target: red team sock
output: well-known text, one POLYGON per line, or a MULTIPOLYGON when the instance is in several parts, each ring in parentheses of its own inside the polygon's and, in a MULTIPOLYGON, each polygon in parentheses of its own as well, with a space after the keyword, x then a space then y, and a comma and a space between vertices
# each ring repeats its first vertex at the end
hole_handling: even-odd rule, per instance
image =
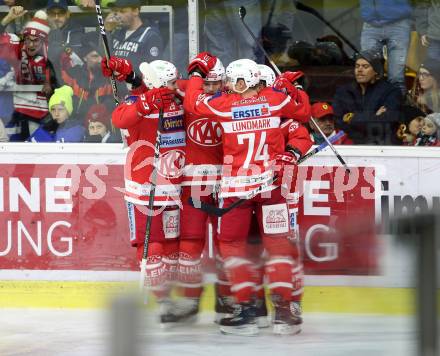
POLYGON ((255 290, 255 295, 257 299, 265 299, 264 280, 264 265, 265 264, 261 263, 255 265, 255 281, 256 285, 255 290))
POLYGON ((275 300, 280 298, 283 301, 290 301, 292 297, 292 279, 293 281, 292 272, 294 264, 293 260, 291 256, 293 252, 291 243, 285 238, 279 238, 267 237, 265 236, 263 240, 265 246, 268 253, 269 257, 265 265, 265 271, 268 281, 268 285, 271 295, 275 300))
POLYGON ((180 241, 178 276, 178 285, 182 296, 190 298, 200 298, 203 288, 203 275, 201 263, 201 256, 204 246, 204 240, 196 239, 187 239, 180 241))
POLYGON ((217 290, 218 296, 224 298, 231 297, 232 295, 231 288, 231 284, 227 277, 226 272, 224 268, 224 262, 220 255, 216 255, 216 264, 217 286, 217 290))
POLYGON ((252 262, 245 258, 240 256, 246 256, 246 241, 220 241, 220 250, 224 260, 224 266, 228 279, 231 283, 231 291, 237 303, 249 303, 254 296, 255 289, 256 285, 255 280, 255 268, 252 262))
POLYGON ((178 272, 179 250, 179 241, 175 239, 171 240, 163 243, 164 249, 164 255, 162 259, 166 273, 166 285, 170 288, 174 285, 178 278, 178 272))
POLYGON ((262 256, 264 248, 262 242, 258 243, 247 243, 247 254, 249 259, 253 262, 255 269, 255 281, 256 285, 255 290, 255 295, 257 299, 265 299, 264 280, 264 265, 262 256))
MULTIPOLYGON (((162 243, 158 242, 150 242, 148 249, 148 253, 146 271, 146 278, 145 283, 147 287, 151 290, 157 299, 162 299, 168 296, 169 292, 166 283, 166 272, 162 261, 163 249, 162 243)), ((143 245, 137 246, 137 254, 139 262, 142 258, 143 250, 143 245)))
POLYGON ((292 273, 292 277, 293 277, 292 281, 293 285, 292 296, 292 301, 299 302, 303 301, 302 300, 303 295, 304 291, 304 278, 303 265, 301 261, 297 260, 296 260, 293 266, 292 273))

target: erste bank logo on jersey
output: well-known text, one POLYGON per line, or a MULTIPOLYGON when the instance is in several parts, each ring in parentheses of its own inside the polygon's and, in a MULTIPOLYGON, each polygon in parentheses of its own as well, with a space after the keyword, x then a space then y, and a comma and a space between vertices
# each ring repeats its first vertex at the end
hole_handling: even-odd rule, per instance
POLYGON ((265 117, 270 115, 270 109, 269 105, 266 103, 264 104, 260 104, 247 106, 233 107, 231 111, 232 117, 232 119, 243 119, 252 118, 265 117))

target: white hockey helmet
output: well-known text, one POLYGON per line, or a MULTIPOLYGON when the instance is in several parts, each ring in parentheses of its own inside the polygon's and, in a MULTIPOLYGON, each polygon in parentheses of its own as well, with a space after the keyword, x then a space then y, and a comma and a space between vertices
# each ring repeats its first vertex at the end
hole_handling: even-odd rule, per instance
POLYGON ((258 64, 258 66, 260 70, 260 81, 265 81, 267 87, 271 87, 273 84, 276 78, 276 76, 273 70, 269 66, 261 64, 258 64))
POLYGON ((238 80, 239 79, 243 79, 247 86, 246 90, 257 85, 260 80, 260 71, 257 63, 249 59, 240 59, 230 63, 226 69, 226 75, 227 79, 234 87, 238 80))
POLYGON ((225 69, 222 63, 218 57, 217 59, 214 68, 210 70, 204 80, 205 81, 211 82, 222 81, 225 79, 225 69))
POLYGON ((174 64, 170 62, 162 60, 156 60, 147 64, 142 62, 139 67, 142 74, 144 83, 150 88, 158 86, 167 86, 169 82, 178 78, 178 73, 177 69, 174 64), (154 73, 150 73, 152 69, 154 73), (155 73, 155 79, 153 77, 155 73))

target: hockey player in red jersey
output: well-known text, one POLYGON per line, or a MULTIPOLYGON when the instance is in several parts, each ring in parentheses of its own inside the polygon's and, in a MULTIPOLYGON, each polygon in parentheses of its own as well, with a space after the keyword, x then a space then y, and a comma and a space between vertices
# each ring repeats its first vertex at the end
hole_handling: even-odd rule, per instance
MULTIPOLYGON (((297 216, 298 216, 298 207, 299 195, 296 191, 296 176, 292 170, 290 185, 285 186, 290 188, 286 196, 289 216, 290 232, 289 239, 292 246, 292 283, 293 287, 292 292, 292 298, 290 306, 291 313, 297 317, 298 321, 302 323, 302 308, 301 304, 303 295, 304 280, 303 261, 300 246, 299 228, 297 216)), ((302 88, 299 82, 303 80, 304 74, 300 71, 294 72, 286 72, 274 80, 273 86, 286 91, 293 90, 292 86, 296 88, 302 88)), ((297 137, 305 136, 308 131, 305 126, 299 125, 294 122, 289 130, 295 127, 293 131, 297 137)))
POLYGON ((130 230, 130 242, 136 248, 139 261, 142 257, 146 226, 147 214, 153 214, 150 239, 148 251, 146 282, 158 300, 161 306, 161 323, 175 322, 170 299, 170 289, 176 278, 178 259, 180 204, 180 186, 185 156, 185 135, 183 119, 183 106, 175 97, 177 70, 172 63, 160 60, 149 63, 160 82, 161 87, 157 89, 143 90, 127 59, 112 57, 108 63, 105 59, 102 63, 104 76, 114 73, 117 78, 135 85, 140 93, 130 96, 113 111, 112 118, 113 125, 124 131, 129 149, 125 170, 125 198, 127 205, 130 230), (157 179, 154 200, 154 210, 150 213, 147 208, 150 192, 153 167, 154 146, 158 129, 160 133, 160 154, 157 168, 157 179), (161 107, 164 113, 162 122, 158 122, 161 107))
MULTIPOLYGON (((194 208, 188 203, 188 199, 193 195, 209 203, 214 203, 212 194, 214 187, 219 181, 222 160, 221 139, 221 130, 217 122, 186 110, 185 115, 185 125, 187 138, 185 164, 182 186, 181 232, 179 248, 178 283, 180 293, 183 298, 178 300, 174 313, 178 321, 185 322, 195 320, 194 316, 198 313, 200 298, 202 292, 203 274, 201 264, 201 256, 204 248, 208 223, 215 227, 210 230, 215 231, 216 220, 200 210, 194 208)), ((221 62, 217 61, 216 65, 210 70, 203 83, 203 92, 211 96, 222 89, 225 77, 225 70, 221 62)), ((186 94, 181 92, 182 97, 186 94)), ((184 85, 180 85, 183 90, 184 85)))
MULTIPOLYGON (((303 295, 304 276, 303 269, 303 263, 300 249, 299 238, 299 229, 297 217, 298 213, 298 195, 295 191, 296 185, 296 181, 292 174, 289 193, 286 196, 289 214, 290 232, 290 240, 293 248, 292 251, 293 266, 292 271, 293 285, 291 306, 291 312, 298 317, 298 320, 301 321, 301 314, 302 314, 301 303, 303 295)), ((277 79, 275 73, 269 66, 263 65, 258 65, 260 72, 260 84, 261 88, 274 86, 283 89, 284 79, 298 88, 300 88, 298 81, 303 76, 303 72, 285 72, 277 79)), ((293 123, 292 139, 296 138, 300 139, 307 134, 307 130, 305 126, 293 123)), ((257 269, 258 275, 258 284, 262 285, 263 278, 263 274, 261 270, 257 269)), ((261 299, 265 296, 260 294, 260 299, 258 299, 258 290, 257 293, 257 318, 258 316, 258 307, 262 304, 261 299)), ((254 250, 259 246, 254 239, 254 250)), ((261 326, 261 317, 257 321, 261 326)), ((313 113, 313 105, 311 110, 313 113)))
POLYGON ((292 246, 288 238, 290 233, 286 200, 281 192, 280 183, 283 183, 283 173, 286 166, 295 166, 298 158, 311 147, 311 141, 307 134, 300 137, 294 134, 299 126, 297 122, 307 122, 310 116, 310 106, 306 92, 297 89, 290 83, 281 83, 289 95, 270 88, 259 89, 260 72, 256 62, 245 59, 232 62, 226 71, 229 88, 234 93, 209 96, 203 95, 202 88, 203 78, 215 64, 216 58, 206 52, 200 54, 190 63, 188 70, 192 77, 188 85, 185 100, 185 108, 202 115, 213 117, 220 123, 222 130, 223 164, 220 195, 223 200, 223 207, 227 207, 239 198, 244 197, 258 189, 259 194, 237 208, 224 215, 219 223, 219 245, 236 303, 233 317, 220 320, 220 328, 222 332, 246 335, 254 335, 259 332, 255 320, 255 308, 254 303, 255 293, 254 266, 246 257, 246 243, 252 211, 256 212, 264 246, 268 255, 265 270, 272 299, 275 309, 275 316, 273 322, 274 332, 278 334, 288 334, 297 332, 300 321, 289 309, 292 296, 292 246), (282 123, 281 118, 287 119, 282 123))

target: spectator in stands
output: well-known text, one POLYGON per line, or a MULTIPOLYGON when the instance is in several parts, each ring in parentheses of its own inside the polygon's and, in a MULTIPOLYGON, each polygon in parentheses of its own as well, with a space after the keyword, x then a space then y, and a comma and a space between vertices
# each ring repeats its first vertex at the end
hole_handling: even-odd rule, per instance
MULTIPOLYGON (((335 128, 335 119, 333 109, 328 103, 323 102, 319 102, 312 105, 311 110, 311 114, 314 119, 316 123, 328 139, 335 135, 339 133, 341 130, 335 128)), ((320 133, 313 122, 311 120, 309 123, 311 131, 310 136, 315 145, 319 145, 325 142, 325 140, 320 133)), ((344 132, 342 137, 333 143, 334 144, 350 145, 354 143, 344 132)))
MULTIPOLYGON (((39 121, 46 116, 48 111, 47 98, 51 96, 54 88, 58 86, 51 63, 47 58, 47 49, 48 45, 47 41, 50 28, 47 22, 47 14, 43 11, 37 11, 33 19, 26 24, 23 33, 23 39, 19 40, 17 36, 12 34, 4 33, 4 26, 0 26, 0 58, 4 58, 12 65, 15 70, 17 84, 26 85, 42 85, 41 91, 37 92, 14 92, 14 113, 11 121, 11 125, 15 125, 20 133, 17 137, 20 141, 25 141, 33 132, 38 126, 39 121)), ((9 22, 25 15, 26 11, 23 7, 17 6, 13 6, 10 10, 7 16, 9 22)))
POLYGON ((336 41, 334 36, 325 36, 318 39, 315 45, 302 41, 296 41, 288 48, 288 55, 298 63, 298 64, 307 66, 311 65, 316 66, 343 65, 352 65, 353 63, 348 57, 345 52, 341 49, 336 41))
POLYGON ((117 131, 111 128, 111 114, 104 105, 100 104, 92 106, 88 112, 86 117, 85 124, 88 130, 87 134, 84 141, 92 143, 118 143, 122 142, 121 137, 119 133, 119 128, 117 131))
POLYGON ((427 48, 427 58, 436 59, 440 58, 440 3, 436 0, 419 0, 417 3, 415 21, 416 19, 416 28, 421 40, 421 44, 427 48))
POLYGON ((432 113, 425 117, 423 121, 423 125, 422 126, 421 131, 418 136, 415 143, 416 146, 440 146, 440 113, 432 113))
POLYGON ((143 62, 149 62, 162 58, 163 42, 160 33, 147 22, 143 22, 140 16, 140 0, 117 0, 108 5, 119 20, 121 28, 116 30, 112 33, 112 41, 110 41, 113 47, 112 52, 114 56, 129 59, 132 64, 135 71, 139 71, 139 65, 143 62))
POLYGON ((411 0, 360 0, 360 6, 361 16, 364 22, 361 37, 361 51, 373 49, 381 53, 383 46, 386 46, 388 59, 388 80, 398 85, 403 93, 406 93, 405 78, 405 66, 409 44, 412 21, 413 9, 411 4, 411 0))
POLYGON ((417 74, 414 84, 407 97, 409 104, 419 108, 426 114, 434 112, 440 112, 440 64, 439 59, 434 59, 428 58, 421 66, 417 74))
MULTIPOLYGON (((17 35, 21 34, 25 24, 31 19, 30 14, 29 12, 24 15, 24 16, 16 18, 12 21, 8 22, 7 18, 6 20, 7 15, 2 19, 1 24, 6 27, 5 28, 5 32, 10 33, 17 34, 17 35)), ((3 0, 4 4, 10 8, 14 6, 19 6, 19 5, 23 6, 25 4, 20 4, 24 1, 10 0, 3 0)))
MULTIPOLYGON (((275 24, 277 25, 270 24, 266 24, 261 30, 261 40, 263 47, 277 65, 285 67, 299 65, 293 58, 289 57, 287 49, 288 45, 292 38, 292 33, 288 26, 280 23, 275 24)), ((257 46, 256 50, 258 58, 265 55, 261 51, 257 46)))
POLYGON ((208 51, 215 54, 226 65, 234 60, 242 58, 248 58, 260 62, 256 57, 255 41, 244 28, 237 13, 240 6, 244 6, 247 12, 245 20, 247 24, 256 36, 262 30, 262 23, 260 1, 256 0, 226 0, 222 1, 212 0, 205 0, 206 7, 204 31, 206 36, 208 51))
POLYGON ((75 23, 70 17, 70 13, 68 7, 67 0, 49 0, 46 7, 48 17, 48 21, 52 31, 49 34, 49 40, 48 57, 54 67, 57 78, 59 81, 61 77, 61 64, 67 62, 62 59, 67 55, 68 55, 71 62, 69 65, 82 64, 80 57, 77 54, 81 46, 81 39, 85 32, 83 27, 75 23))
POLYGON ((109 108, 114 107, 114 101, 112 93, 112 89, 110 81, 102 75, 101 66, 102 55, 99 40, 99 36, 97 32, 87 32, 82 39, 82 45, 79 52, 83 65, 79 65, 66 69, 62 70, 62 81, 73 88, 74 98, 74 106, 78 117, 84 118, 92 105, 102 103, 109 108))
POLYGON ((328 50, 333 56, 334 64, 341 65, 349 65, 349 66, 353 65, 353 59, 348 56, 344 49, 343 43, 341 39, 334 35, 326 35, 316 39, 317 43, 326 44, 328 47, 331 43, 333 45, 332 50, 328 50))
MULTIPOLYGON (((188 0, 149 0, 147 5, 158 6, 169 5, 173 7, 174 15, 174 19, 173 49, 173 63, 177 68, 179 73, 184 73, 186 72, 189 56, 189 50, 188 46, 189 42, 188 19, 188 0)), ((164 50, 164 57, 169 59, 170 51, 170 43, 164 39, 165 44, 166 43, 164 50)))
POLYGON ((355 82, 344 86, 337 89, 334 99, 333 107, 337 121, 337 126, 344 130, 351 138, 355 144, 374 144, 387 145, 399 143, 395 135, 397 129, 402 99, 400 91, 398 87, 383 79, 383 59, 380 53, 371 50, 362 52, 358 55, 356 59, 354 72, 355 76, 355 82))
POLYGON ((404 120, 400 125, 397 134, 398 139, 401 140, 403 145, 408 146, 415 146, 416 140, 420 133, 423 125, 425 115, 420 109, 410 106, 405 106, 402 111, 403 116, 404 120))
POLYGON ((57 125, 56 129, 52 131, 47 129, 47 123, 45 122, 38 128, 30 138, 30 141, 35 142, 58 142, 62 143, 69 142, 82 142, 85 134, 85 130, 80 121, 74 116, 72 116, 73 110, 73 104, 72 100, 73 92, 72 88, 68 86, 63 86, 57 89, 56 89, 49 101, 50 114, 57 125))
POLYGON ((2 142, 9 141, 9 136, 14 135, 15 133, 14 127, 10 128, 9 127, 12 115, 14 110, 12 90, 15 85, 15 74, 10 64, 4 59, 0 59, 0 141, 2 142))

